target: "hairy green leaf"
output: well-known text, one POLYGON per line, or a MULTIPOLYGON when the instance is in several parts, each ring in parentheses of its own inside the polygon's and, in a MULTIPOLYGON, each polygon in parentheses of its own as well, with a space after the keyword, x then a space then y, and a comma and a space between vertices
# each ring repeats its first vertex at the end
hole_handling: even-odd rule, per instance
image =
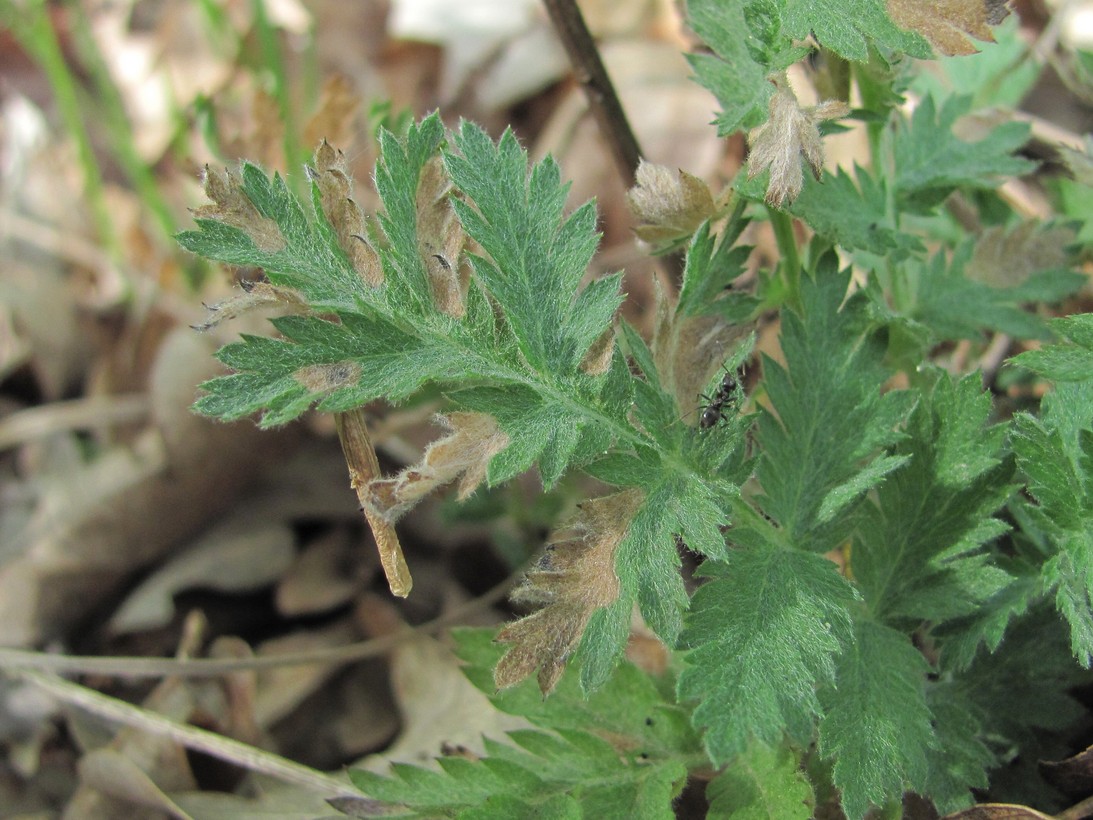
POLYGON ((939 110, 932 96, 926 96, 920 103, 905 126, 896 130, 893 145, 896 174, 893 182, 898 204, 908 211, 928 212, 959 186, 992 188, 997 178, 1028 173, 1035 168, 1034 163, 1013 155, 1028 140, 1029 126, 1015 121, 992 127, 987 136, 977 142, 966 142, 955 135, 953 127, 958 118, 968 113, 971 105, 971 97, 948 97, 939 110))
POLYGON ((854 574, 876 619, 918 618, 939 621, 971 614, 980 604, 1010 583, 1010 575, 995 565, 983 551, 986 544, 1009 530, 1004 523, 990 516, 1003 505, 1012 488, 1008 481, 1013 469, 1001 460, 1000 451, 1005 431, 1003 427, 985 428, 991 409, 990 396, 982 391, 977 375, 968 376, 954 385, 945 374, 939 376, 933 393, 923 400, 912 415, 907 438, 896 445, 896 454, 908 460, 906 467, 892 474, 876 493, 876 503, 866 504, 852 554, 854 574))
POLYGON ((928 759, 937 745, 923 688, 928 665, 905 635, 869 620, 859 619, 855 621, 853 641, 837 660, 837 683, 825 696, 826 714, 819 726, 820 753, 834 761, 833 778, 842 795, 842 807, 850 819, 861 818, 871 805, 880 806, 900 798, 905 789, 923 791, 928 769, 928 759))
POLYGON ((878 450, 901 437, 895 428, 910 407, 907 395, 894 392, 881 396, 880 387, 887 375, 881 365, 882 350, 873 338, 863 336, 862 299, 853 298, 840 308, 848 284, 849 272, 835 271, 833 256, 821 261, 815 280, 802 280, 803 318, 785 312, 781 329, 785 367, 769 359, 764 361, 764 376, 772 410, 762 410, 758 437, 764 446, 757 473, 764 492, 760 500, 764 512, 777 520, 789 544, 823 553, 834 548, 849 533, 850 519, 846 516, 834 516, 899 465, 891 461, 878 461, 878 450))
POLYGON ((831 562, 817 555, 769 547, 732 550, 726 561, 706 561, 700 571, 710 580, 695 593, 682 642, 691 650, 679 682, 680 698, 700 701, 694 712, 695 726, 706 727, 705 744, 713 761, 720 764, 745 751, 752 739, 776 745, 787 730, 794 738, 809 738, 813 719, 821 712, 815 686, 834 679, 836 658, 852 638, 849 607, 856 595, 831 562))

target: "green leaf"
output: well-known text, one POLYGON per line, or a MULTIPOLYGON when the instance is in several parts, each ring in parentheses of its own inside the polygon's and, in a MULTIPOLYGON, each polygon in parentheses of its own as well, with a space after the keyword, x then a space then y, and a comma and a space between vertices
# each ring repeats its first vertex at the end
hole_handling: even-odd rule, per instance
POLYGON ((746 224, 742 218, 726 227, 719 237, 711 235, 709 222, 704 223, 695 234, 687 251, 685 267, 675 314, 678 318, 720 312, 720 304, 727 295, 726 291, 734 280, 745 273, 747 260, 751 251, 750 247, 733 247, 733 243, 746 224))
POLYGON ((1086 711, 1071 694, 1076 686, 1089 684, 1089 672, 1075 664, 1068 643, 1068 630, 1048 604, 1035 607, 1025 616, 1016 621, 995 653, 980 653, 970 668, 952 683, 957 690, 952 700, 956 702, 967 701, 974 705, 971 710, 982 724, 981 737, 1009 741, 1006 746, 1030 746, 1034 736, 1033 728, 1065 732, 1086 711))
POLYGON ((492 670, 506 649, 494 641, 494 630, 461 628, 453 631, 460 659, 466 663, 463 674, 503 712, 524 717, 541 728, 584 730, 604 738, 614 738, 618 744, 654 759, 689 758, 703 755, 698 737, 690 725, 688 712, 675 702, 671 677, 656 679, 628 662, 620 663, 599 689, 585 693, 575 675, 564 675, 549 698, 545 698, 531 679, 508 689, 497 690, 492 670))
POLYGON ((925 40, 916 34, 899 29, 887 14, 883 0, 783 0, 783 22, 786 33, 798 40, 805 40, 812 34, 820 44, 847 59, 862 62, 868 58, 868 45, 871 40, 880 45, 921 58, 932 57, 932 50, 925 40))
POLYGON ((1093 314, 1088 313, 1050 320, 1049 327, 1067 342, 1025 352, 1012 358, 1012 362, 1032 370, 1053 381, 1060 382, 1087 381, 1093 379, 1093 314))
POLYGON ((367 289, 329 234, 307 218, 298 200, 279 175, 269 178, 256 165, 245 163, 241 167, 242 189, 260 215, 275 222, 285 240, 284 248, 274 252, 260 249, 245 231, 216 220, 199 218, 195 220, 200 230, 182 232, 175 237, 183 248, 207 258, 231 265, 260 267, 273 284, 296 289, 317 309, 346 309, 354 307, 357 300, 368 296, 367 289))
POLYGON ((342 314, 340 324, 311 317, 283 317, 273 322, 286 341, 244 335, 242 341, 225 346, 216 356, 237 373, 211 380, 201 385, 206 394, 194 405, 200 412, 231 420, 264 409, 261 425, 267 427, 291 421, 319 401, 324 409, 347 409, 381 397, 396 401, 412 393, 430 378, 468 376, 475 363, 471 357, 459 357, 451 348, 408 334, 374 313, 367 320, 358 314, 342 314), (343 380, 308 378, 308 369, 325 365, 344 368, 343 380))
POLYGON ((1075 663, 1069 647, 1068 629, 1051 606, 1040 604, 1012 623, 1004 640, 993 653, 978 653, 973 664, 958 676, 942 675, 939 684, 928 684, 928 700, 935 716, 940 747, 931 758, 930 793, 942 810, 947 795, 953 799, 952 808, 958 808, 956 801, 969 802, 962 790, 982 782, 983 776, 975 772, 976 765, 984 765, 983 743, 997 758, 985 764, 988 768, 1004 765, 991 779, 991 794, 1001 801, 1028 800, 1046 806, 1060 797, 1045 786, 1036 761, 1061 759, 1071 753, 1064 738, 1087 711, 1069 694, 1089 682, 1089 674, 1075 663), (1015 750, 1031 758, 1023 762, 1012 757, 1015 750))
POLYGON ((1013 577, 1007 585, 982 601, 976 611, 966 616, 949 621, 932 632, 939 640, 941 651, 941 662, 945 667, 959 671, 968 668, 976 658, 981 644, 990 652, 995 652, 1000 646, 1008 628, 1015 619, 1025 614, 1031 605, 1041 595, 1041 585, 1038 571, 1023 568, 1023 573, 1009 566, 1001 567, 1013 577))
POLYGON ((402 764, 392 765, 392 777, 361 770, 350 770, 350 779, 367 795, 390 805, 403 818, 432 818, 437 816, 506 818, 535 816, 664 819, 673 818, 672 803, 687 773, 683 762, 671 759, 652 761, 632 753, 622 753, 608 742, 585 732, 564 729, 554 735, 532 730, 511 731, 505 744, 486 738, 487 757, 474 761, 459 757, 439 758, 440 772, 402 764))
POLYGON ((706 797, 711 805, 706 820, 806 820, 813 816, 814 800, 812 789, 800 769, 800 761, 786 745, 771 747, 755 742, 706 786, 706 797))
POLYGON ((803 318, 786 311, 782 321, 782 347, 786 366, 764 359, 765 383, 772 410, 762 409, 758 436, 763 448, 757 473, 764 492, 759 501, 765 513, 778 521, 787 543, 803 549, 827 553, 849 534, 850 516, 831 517, 834 510, 843 510, 898 465, 876 452, 901 436, 895 427, 911 407, 908 395, 894 392, 881 396, 880 388, 887 376, 881 364, 884 351, 876 338, 862 338, 864 299, 855 296, 840 308, 849 280, 849 271, 837 272, 833 255, 822 259, 815 279, 802 279, 803 318))
POLYGON ((942 339, 978 339, 984 330, 998 331, 1020 338, 1048 338, 1047 326, 1044 321, 1026 306, 1032 303, 1048 303, 1057 302, 1077 291, 1085 281, 1083 274, 1060 270, 1049 270, 1032 273, 1023 283, 1009 287, 997 287, 967 277, 966 268, 973 251, 973 243, 967 241, 955 251, 951 260, 947 262, 944 254, 939 252, 929 262, 909 263, 916 271, 914 305, 909 312, 911 317, 931 329, 936 337, 942 339))
POLYGON ((946 682, 929 686, 927 690, 927 704, 933 715, 937 742, 928 757, 929 770, 926 779, 925 793, 933 800, 939 811, 948 813, 967 808, 975 802, 971 789, 985 790, 989 785, 988 771, 1000 762, 985 743, 980 709, 958 685, 946 682))
POLYGON ((1037 61, 1023 59, 1027 53, 1027 44, 1022 36, 1019 15, 1011 15, 1000 24, 992 27, 996 43, 976 42, 977 54, 938 58, 935 62, 936 71, 923 71, 916 74, 912 86, 921 96, 932 95, 939 98, 952 94, 973 95, 972 109, 997 108, 1012 110, 1017 108, 1035 83, 1043 68, 1037 61))
POLYGON ((390 306, 419 316, 434 316, 437 311, 433 305, 430 286, 419 246, 417 215, 417 191, 424 165, 437 154, 444 136, 444 127, 435 113, 418 124, 410 126, 404 139, 399 139, 385 129, 380 130, 381 155, 376 167, 375 185, 386 210, 378 216, 389 245, 379 250, 388 273, 385 296, 390 306))
POLYGON ((495 145, 479 127, 464 121, 454 140, 462 155, 445 154, 445 160, 454 182, 472 201, 474 206, 457 199, 451 201, 466 231, 480 244, 490 257, 474 257, 476 275, 503 310, 525 359, 534 369, 549 372, 574 372, 592 340, 602 333, 621 300, 616 278, 587 289, 577 299, 577 289, 598 244, 595 210, 589 202, 563 220, 568 185, 561 184, 558 165, 549 157, 527 171, 527 156, 510 130, 495 145))
MULTIPOLYGON (((237 372, 206 383, 197 410, 226 419, 263 411, 263 426, 289 422, 315 404, 323 411, 342 412, 379 398, 398 403, 430 382, 467 388, 455 396, 464 406, 495 415, 510 443, 494 457, 487 472, 492 483, 507 480, 536 464, 549 489, 570 468, 602 456, 621 435, 635 444, 643 439, 627 421, 634 381, 620 356, 613 356, 606 375, 590 375, 581 368, 585 353, 608 331, 621 298, 617 274, 578 289, 598 240, 591 203, 564 217, 567 186, 560 183, 557 166, 550 158, 532 167, 510 132, 495 146, 481 129, 464 123, 455 141, 462 155, 444 154, 460 196, 450 199, 466 229, 484 249, 458 317, 437 307, 419 231, 419 190, 425 168, 435 177, 446 132, 434 114, 407 129, 404 139, 382 131, 375 181, 385 209, 377 219, 384 235, 372 237, 383 266, 383 284, 366 288, 339 245, 338 233, 323 214, 312 220, 280 178, 268 179, 256 166, 244 165, 241 179, 228 180, 234 210, 219 209, 243 228, 208 219, 198 220, 200 230, 179 237, 191 249, 231 263, 263 266, 273 284, 295 289, 317 315, 286 317, 274 322, 283 340, 249 337, 222 350, 220 358, 237 372)), ((324 198, 317 179, 313 186, 312 209, 322 209, 324 198)), ((443 179, 429 182, 443 191, 443 179)))
POLYGON ((786 209, 792 214, 802 219, 819 234, 848 250, 860 249, 896 260, 921 247, 917 239, 893 228, 887 215, 886 184, 875 180, 865 169, 855 166, 853 179, 843 168, 837 169, 834 175, 825 170, 821 182, 806 175, 801 195, 786 209))
POLYGON ((1011 122, 993 127, 985 138, 973 143, 960 140, 952 130, 956 120, 970 111, 971 97, 948 97, 938 111, 933 96, 927 96, 919 104, 906 126, 895 130, 893 148, 896 171, 894 183, 898 205, 908 211, 927 213, 958 187, 992 188, 999 177, 1014 176, 1031 172, 1036 164, 1013 155, 1028 139, 1029 127, 1023 123, 1011 122))
POLYGON ((932 393, 924 397, 911 417, 907 438, 896 445, 895 454, 910 461, 904 468, 892 474, 876 491, 876 502, 865 505, 853 551, 853 572, 875 618, 888 621, 906 618, 940 621, 972 614, 982 602, 1008 585, 1012 578, 990 560, 984 546, 1008 530, 1008 526, 992 517, 1013 490, 1008 481, 1013 468, 1000 457, 1005 428, 985 426, 991 412, 990 395, 982 391, 978 375, 972 374, 953 385, 948 376, 940 373, 932 393))
POLYGON ((723 109, 716 120, 719 136, 726 136, 742 128, 754 127, 766 119, 767 106, 775 87, 765 80, 770 69, 762 54, 754 54, 747 46, 748 38, 740 35, 749 30, 742 4, 727 4, 713 0, 689 0, 687 7, 689 26, 716 54, 689 54, 688 59, 696 74, 696 79, 716 96, 723 109))
POLYGON ((849 607, 856 594, 830 561, 817 555, 768 547, 740 549, 730 552, 727 561, 706 561, 700 572, 710 580, 695 592, 682 641, 690 650, 679 683, 680 698, 699 700, 693 719, 696 726, 707 728, 704 741, 712 760, 719 765, 744 752, 753 739, 769 744, 779 743, 787 729, 794 738, 809 738, 814 717, 821 712, 815 686, 833 680, 836 657, 851 638, 849 607))
POLYGON ((505 744, 486 739, 487 757, 474 761, 459 757, 439 758, 440 772, 404 765, 394 765, 390 778, 364 771, 350 771, 351 778, 365 793, 410 817, 549 817, 673 818, 672 803, 684 784, 688 765, 698 765, 705 758, 685 713, 671 698, 671 687, 624 663, 601 690, 586 697, 572 675, 564 678, 548 701, 530 681, 498 693, 491 670, 504 650, 494 643, 492 630, 460 629, 455 632, 459 656, 467 663, 466 674, 501 710, 528 718, 540 729, 509 732, 505 744))
POLYGON ((1055 589, 1057 606, 1071 626, 1071 643, 1074 653, 1084 667, 1093 665, 1093 496, 1091 475, 1093 464, 1093 384, 1092 380, 1083 385, 1064 385, 1063 390, 1070 395, 1070 401, 1045 402, 1044 417, 1039 420, 1022 413, 1014 418, 1012 443, 1019 467, 1028 477, 1028 490, 1038 503, 1038 512, 1056 551, 1043 567, 1043 579, 1048 588, 1055 589))
POLYGON ((862 817, 870 806, 882 806, 901 797, 905 790, 923 791, 928 770, 928 760, 936 745, 923 687, 928 665, 906 636, 880 624, 864 619, 855 622, 853 642, 837 660, 837 685, 828 690, 825 705, 827 713, 819 726, 819 747, 822 755, 834 761, 833 778, 842 795, 842 807, 851 820, 862 817))

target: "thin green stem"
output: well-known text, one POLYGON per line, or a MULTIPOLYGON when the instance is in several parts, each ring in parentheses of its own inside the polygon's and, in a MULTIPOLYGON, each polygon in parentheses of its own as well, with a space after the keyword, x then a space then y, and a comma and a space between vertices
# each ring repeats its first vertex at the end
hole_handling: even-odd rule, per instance
POLYGON ((767 208, 777 245, 782 258, 779 266, 787 295, 786 301, 792 307, 798 309, 802 306, 800 291, 801 262, 794 232, 792 217, 788 214, 769 206, 767 208))
POLYGON ((66 131, 75 142, 84 180, 84 195, 91 213, 98 238, 112 259, 121 260, 121 247, 106 200, 101 172, 80 107, 78 89, 63 55, 44 0, 30 0, 21 13, 10 4, 0 4, 0 20, 11 30, 42 68, 52 88, 56 105, 66 131))

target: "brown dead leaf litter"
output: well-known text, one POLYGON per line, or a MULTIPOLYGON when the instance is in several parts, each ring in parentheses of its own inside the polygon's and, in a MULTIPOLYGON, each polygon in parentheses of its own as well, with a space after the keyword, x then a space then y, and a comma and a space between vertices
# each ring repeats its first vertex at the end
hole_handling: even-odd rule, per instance
MULTIPOLYGON (((595 270, 627 270, 628 318, 648 331, 653 327, 653 265, 635 239, 625 191, 544 14, 532 0, 498 3, 487 30, 467 3, 377 2, 268 0, 266 22, 282 57, 286 97, 276 98, 253 3, 210 4, 165 2, 50 5, 48 16, 88 140, 83 154, 45 74, 12 33, 0 31, 0 669, 1 805, 6 816, 94 818, 232 816, 246 812, 295 817, 330 814, 325 798, 354 792, 343 772, 348 764, 381 770, 392 760, 423 762, 450 746, 481 750, 481 736, 515 727, 462 677, 442 633, 451 624, 500 624, 512 614, 500 605, 519 568, 537 553, 571 499, 545 505, 531 478, 495 494, 476 493, 460 516, 449 492, 431 495, 397 522, 402 547, 415 575, 408 599, 393 599, 345 468, 333 419, 315 416, 279 431, 261 432, 249 421, 220 425, 189 412, 200 382, 219 372, 211 352, 241 332, 266 332, 260 302, 283 298, 259 288, 260 271, 207 269, 180 252, 169 234, 190 224, 189 209, 205 206, 200 171, 247 158, 291 176, 285 145, 312 146, 324 138, 342 151, 360 208, 375 210, 366 182, 377 154, 368 138, 381 100, 419 115, 439 106, 449 123, 466 116, 496 131, 511 123, 536 158, 553 153, 573 183, 573 203, 597 196, 604 239, 595 270), (215 323, 202 304, 229 307, 215 323)), ((581 4, 649 161, 719 191, 742 162, 743 140, 719 141, 707 124, 717 104, 688 78, 685 35, 668 0, 591 1, 581 4)), ((442 474, 405 472, 474 419, 451 417, 437 427, 438 399, 413 406, 365 408, 393 510, 442 474)), ((961 35, 927 22, 938 39, 961 47, 961 35)), ((457 311, 459 281, 443 284, 457 311)), ((760 255, 771 240, 755 236, 760 255)))

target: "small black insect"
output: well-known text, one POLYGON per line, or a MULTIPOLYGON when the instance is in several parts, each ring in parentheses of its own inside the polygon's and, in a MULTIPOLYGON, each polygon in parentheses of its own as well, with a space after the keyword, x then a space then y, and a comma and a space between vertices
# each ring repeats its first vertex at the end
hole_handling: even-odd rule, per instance
POLYGON ((699 425, 700 429, 709 429, 713 427, 721 421, 728 420, 726 413, 726 405, 734 398, 731 396, 726 396, 722 397, 720 392, 711 399, 703 394, 703 396, 709 403, 704 407, 700 418, 699 425))
POLYGON ((707 401, 707 405, 703 408, 699 423, 700 429, 710 429, 723 420, 728 420, 727 409, 736 403, 740 386, 739 374, 727 369, 712 398, 703 394, 701 397, 707 401))

